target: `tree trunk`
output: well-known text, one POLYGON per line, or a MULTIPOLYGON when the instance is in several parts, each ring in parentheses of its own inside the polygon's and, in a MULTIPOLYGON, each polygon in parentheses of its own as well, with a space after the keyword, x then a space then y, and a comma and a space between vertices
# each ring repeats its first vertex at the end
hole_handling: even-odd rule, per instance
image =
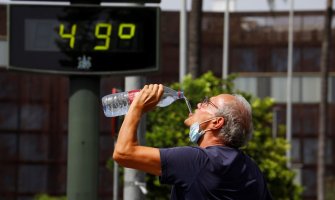
POLYGON ((200 74, 201 58, 201 33, 202 11, 202 4, 203 0, 192 0, 192 8, 190 13, 189 24, 189 41, 188 68, 188 73, 190 73, 191 74, 193 78, 197 78, 200 74))
POLYGON ((325 139, 326 137, 328 120, 327 113, 328 101, 327 103, 328 95, 328 70, 330 55, 331 33, 332 9, 333 0, 327 0, 327 5, 324 17, 325 17, 325 20, 323 34, 321 54, 320 64, 321 72, 321 98, 319 112, 319 126, 318 145, 318 149, 317 172, 317 200, 324 200, 325 192, 324 188, 325 166, 325 139))

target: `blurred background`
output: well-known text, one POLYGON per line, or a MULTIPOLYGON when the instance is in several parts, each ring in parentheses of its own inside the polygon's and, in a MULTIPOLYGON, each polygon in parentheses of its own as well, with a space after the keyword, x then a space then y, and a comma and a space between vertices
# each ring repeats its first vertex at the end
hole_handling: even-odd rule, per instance
MULTIPOLYGON (((324 96, 322 92, 322 43, 324 39, 326 0, 294 0, 292 55, 291 59, 292 73, 292 82, 288 83, 289 43, 289 31, 290 1, 277 0, 273 1, 261 0, 231 0, 227 10, 225 0, 190 0, 186 2, 187 14, 187 61, 186 74, 198 77, 210 70, 216 77, 222 77, 226 44, 229 53, 226 58, 228 74, 237 73, 238 75, 234 82, 236 88, 261 98, 272 97, 276 102, 272 112, 273 116, 272 127, 275 135, 277 127, 287 124, 288 85, 292 92, 290 98, 292 109, 291 128, 291 166, 297 173, 296 181, 305 188, 300 199, 313 200, 318 198, 317 180, 319 151, 320 104, 324 96), (202 9, 198 29, 192 29, 194 6, 198 2, 202 9), (228 43, 224 41, 224 18, 229 10, 228 43), (196 52, 192 53, 192 42, 197 43, 196 52), (197 30, 198 36, 191 35, 197 30)), ((32 200, 38 193, 46 193, 56 196, 64 196, 66 192, 66 185, 68 134, 69 80, 67 76, 16 72, 7 70, 8 56, 7 12, 10 1, 0 0, 0 200, 32 200)), ((146 75, 146 83, 161 83, 168 85, 180 81, 181 53, 180 27, 181 0, 162 0, 160 4, 161 8, 161 60, 160 71, 146 75)), ((327 70, 326 120, 324 139, 324 176, 328 178, 329 184, 334 184, 335 162, 335 88, 334 19, 331 24, 329 63, 327 70)), ((99 134, 99 200, 110 199, 113 195, 113 174, 105 165, 112 153, 116 126, 109 119, 104 117, 101 108, 99 134)), ((101 96, 111 93, 113 88, 125 90, 124 76, 102 76, 100 84, 100 91, 101 96)))

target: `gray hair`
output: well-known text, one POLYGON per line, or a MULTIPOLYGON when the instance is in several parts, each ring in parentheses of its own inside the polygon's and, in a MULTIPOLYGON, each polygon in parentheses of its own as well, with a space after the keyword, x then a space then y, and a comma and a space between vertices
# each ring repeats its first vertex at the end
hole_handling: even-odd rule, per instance
POLYGON ((225 102, 223 107, 218 110, 215 115, 224 117, 225 120, 224 125, 220 131, 219 136, 224 142, 226 146, 232 147, 234 148, 238 148, 246 144, 249 139, 251 138, 253 129, 252 120, 252 109, 249 103, 244 97, 240 95, 234 94, 235 100, 227 102, 225 102))

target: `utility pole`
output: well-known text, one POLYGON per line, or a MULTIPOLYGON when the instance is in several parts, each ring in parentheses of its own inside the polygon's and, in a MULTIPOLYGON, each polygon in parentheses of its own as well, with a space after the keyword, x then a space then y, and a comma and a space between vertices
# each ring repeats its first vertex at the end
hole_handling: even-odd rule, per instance
POLYGON ((98 99, 100 88, 100 77, 82 77, 76 76, 70 78, 69 116, 68 151, 67 176, 67 199, 76 200, 98 200, 98 169, 99 133, 99 99, 98 99))
POLYGON ((229 12, 230 12, 229 8, 230 0, 226 0, 226 5, 224 17, 224 24, 223 44, 223 63, 222 78, 225 79, 227 78, 228 74, 228 65, 229 43, 229 12))
MULTIPOLYGON (((292 83, 293 53, 293 27, 294 7, 294 0, 290 0, 289 24, 289 29, 288 27, 289 32, 288 37, 288 58, 287 79, 287 103, 286 122, 286 139, 289 144, 291 144, 292 138, 292 83)), ((292 167, 291 156, 291 150, 287 149, 286 153, 287 161, 287 167, 290 168, 292 167)))
POLYGON ((180 41, 179 60, 179 81, 181 84, 186 74, 187 62, 187 18, 187 0, 181 0, 180 21, 180 41))

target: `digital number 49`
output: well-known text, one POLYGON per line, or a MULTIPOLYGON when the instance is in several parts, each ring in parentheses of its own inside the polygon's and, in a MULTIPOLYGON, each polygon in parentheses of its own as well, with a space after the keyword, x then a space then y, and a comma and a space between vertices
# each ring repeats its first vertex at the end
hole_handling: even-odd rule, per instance
MULTIPOLYGON (((95 46, 94 49, 95 50, 99 51, 108 50, 110 45, 110 38, 112 31, 112 25, 108 23, 97 23, 95 27, 95 37, 98 39, 104 40, 104 44, 95 46), (102 33, 101 33, 103 29, 105 29, 106 30, 102 33)), ((136 29, 136 25, 131 23, 121 23, 118 28, 118 36, 120 39, 127 40, 131 39, 134 37, 136 29), (129 30, 126 33, 125 30, 129 30)), ((69 41, 69 46, 72 50, 74 48, 77 29, 77 24, 73 24, 70 29, 70 33, 65 33, 64 28, 65 30, 65 25, 60 23, 59 28, 59 34, 61 38, 70 40, 69 41)))

